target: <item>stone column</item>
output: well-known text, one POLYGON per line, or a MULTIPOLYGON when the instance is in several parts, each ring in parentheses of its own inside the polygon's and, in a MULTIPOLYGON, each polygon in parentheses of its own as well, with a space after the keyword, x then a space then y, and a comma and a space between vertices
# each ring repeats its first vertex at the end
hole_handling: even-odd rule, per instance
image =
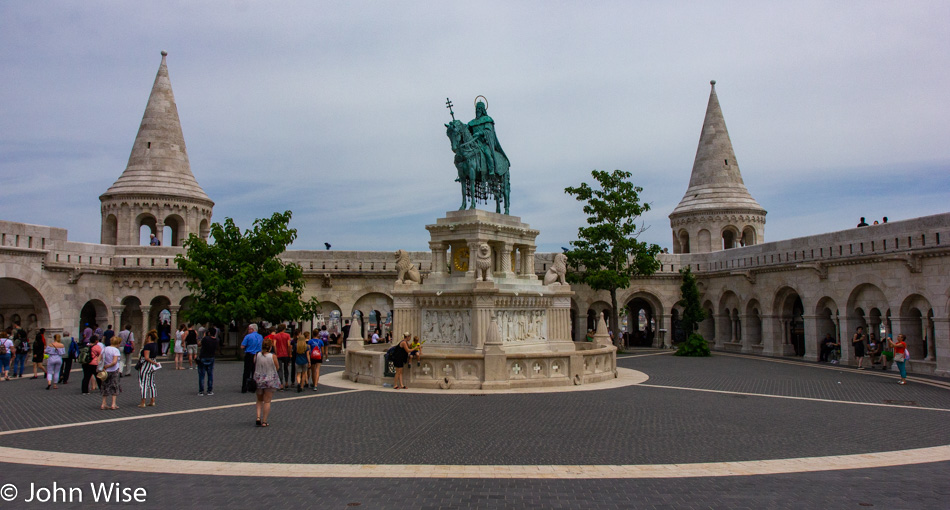
POLYGON ((662 320, 657 326, 655 333, 659 338, 655 343, 658 347, 667 348, 672 348, 673 325, 672 320, 672 315, 666 314, 661 316, 662 320))
POLYGON ((164 222, 162 221, 156 220, 156 230, 155 234, 162 247, 166 244, 163 239, 164 227, 164 222))
POLYGON ((429 245, 432 252, 432 267, 430 276, 439 277, 444 277, 446 268, 446 251, 447 247, 444 243, 430 242, 429 245))
POLYGON ((536 248, 533 246, 524 246, 524 271, 521 278, 532 280, 538 280, 537 276, 535 273, 535 256, 536 248))
POLYGON ((512 243, 503 243, 501 246, 500 276, 503 278, 513 278, 514 274, 512 270, 512 265, 511 254, 513 247, 512 243))
POLYGON ((817 361, 819 352, 818 343, 824 338, 818 330, 818 326, 820 317, 811 315, 807 316, 803 315, 805 334, 805 351, 803 359, 810 361, 817 361))
POLYGON ((171 335, 173 336, 175 332, 178 328, 178 313, 181 307, 177 305, 171 305, 167 307, 170 313, 170 323, 171 335))
POLYGON ((929 333, 930 330, 929 325, 929 317, 921 317, 921 329, 923 338, 925 342, 925 347, 926 351, 924 354, 924 361, 934 361, 933 339, 929 333))
POLYGON ((935 375, 946 377, 950 374, 950 318, 937 318, 933 318, 934 324, 934 342, 936 364, 935 371, 935 375))
POLYGON ((125 305, 114 305, 111 309, 113 315, 113 319, 114 331, 116 332, 120 331, 124 328, 124 324, 121 323, 122 315, 125 305))
POLYGON ((139 352, 144 344, 145 337, 149 329, 149 317, 151 306, 149 305, 141 305, 140 308, 142 316, 142 326, 141 335, 136 335, 136 346, 135 351, 139 352))
POLYGON ((761 317, 762 331, 762 350, 761 354, 766 355, 781 355, 784 348, 782 343, 783 335, 780 318, 773 315, 764 315, 761 317))
POLYGON ((742 330, 741 335, 741 352, 751 352, 751 347, 750 343, 751 335, 749 330, 753 317, 754 316, 746 315, 741 315, 741 322, 740 322, 742 330))

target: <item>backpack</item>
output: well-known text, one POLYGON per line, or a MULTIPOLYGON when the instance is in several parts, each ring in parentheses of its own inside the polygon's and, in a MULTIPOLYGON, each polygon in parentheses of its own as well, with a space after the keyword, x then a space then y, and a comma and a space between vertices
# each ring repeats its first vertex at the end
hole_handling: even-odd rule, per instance
POLYGON ((28 340, 18 339, 15 344, 15 350, 16 354, 27 354, 30 349, 28 340))
POLYGON ((311 360, 322 360, 322 352, 320 348, 319 344, 315 344, 310 351, 310 356, 311 360))
POLYGON ((78 355, 77 360, 80 364, 87 364, 91 363, 92 359, 91 350, 93 344, 87 344, 81 348, 78 355))
POLYGON ((5 338, 1 339, 0 340, 0 355, 4 355, 8 354, 9 351, 7 345, 8 340, 5 338))
POLYGON ((72 338, 70 338, 70 344, 68 353, 68 357, 74 359, 79 356, 79 350, 77 342, 72 338))
POLYGON ((125 342, 123 346, 123 350, 124 354, 129 354, 133 353, 134 349, 134 346, 132 342, 131 335, 125 342))
POLYGON ((302 340, 298 340, 297 342, 296 340, 296 346, 295 350, 296 354, 302 355, 307 353, 309 348, 308 344, 302 340))
POLYGON ((385 359, 387 363, 393 361, 396 354, 396 349, 400 347, 397 345, 398 346, 393 346, 388 349, 385 354, 385 359))

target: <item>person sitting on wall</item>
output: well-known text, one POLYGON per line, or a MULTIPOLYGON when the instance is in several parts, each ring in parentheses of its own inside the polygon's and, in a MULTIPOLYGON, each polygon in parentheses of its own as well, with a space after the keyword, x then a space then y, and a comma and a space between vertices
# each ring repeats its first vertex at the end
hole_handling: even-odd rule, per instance
POLYGON ((820 348, 819 362, 829 362, 829 356, 839 344, 835 342, 830 333, 827 333, 825 338, 821 341, 820 348))
POLYGON ((422 344, 423 346, 424 342, 420 342, 419 336, 414 336, 411 343, 409 345, 410 352, 409 355, 409 364, 411 364, 414 357, 418 368, 420 365, 422 344))

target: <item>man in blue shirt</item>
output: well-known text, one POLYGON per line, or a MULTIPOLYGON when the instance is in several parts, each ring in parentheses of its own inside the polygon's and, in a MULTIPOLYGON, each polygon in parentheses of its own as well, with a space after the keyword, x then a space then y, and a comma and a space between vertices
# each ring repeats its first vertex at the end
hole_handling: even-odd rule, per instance
POLYGON ((263 338, 258 332, 258 327, 255 323, 248 326, 247 333, 242 342, 241 347, 244 352, 244 368, 242 382, 242 393, 247 393, 247 381, 254 376, 255 368, 254 357, 261 351, 263 338))

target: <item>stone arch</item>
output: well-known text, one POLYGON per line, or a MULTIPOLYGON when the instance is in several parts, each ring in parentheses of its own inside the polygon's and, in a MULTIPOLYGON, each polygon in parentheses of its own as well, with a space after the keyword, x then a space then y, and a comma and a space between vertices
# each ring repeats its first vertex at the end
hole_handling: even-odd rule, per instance
MULTIPOLYGON (((19 263, 3 262, 0 266, 0 281, 9 280, 11 285, 26 293, 32 305, 36 311, 28 313, 16 311, 8 311, 9 323, 13 318, 14 314, 27 318, 32 313, 36 313, 39 326, 52 330, 60 329, 67 322, 72 322, 71 318, 67 321, 66 312, 63 307, 63 300, 47 301, 44 296, 53 296, 61 294, 61 290, 55 289, 49 281, 36 271, 28 266, 19 263)), ((3 297, 3 292, 0 292, 0 303, 5 299, 11 299, 3 297)), ((21 324, 25 329, 27 324, 21 324)))
POLYGON ((674 241, 678 240, 679 248, 680 248, 678 252, 674 251, 676 253, 683 253, 685 254, 690 253, 690 242, 688 230, 682 229, 679 231, 678 238, 674 241))
POLYGON ((29 333, 31 338, 34 329, 43 328, 52 329, 51 324, 49 308, 45 299, 38 289, 29 283, 21 279, 6 277, 0 277, 0 309, 11 317, 11 324, 18 321, 21 327, 29 333), (24 316, 26 320, 22 320, 24 316))
POLYGON ((210 231, 209 220, 205 218, 199 222, 199 235, 203 240, 207 241, 209 237, 210 231))
POLYGON ((708 229, 700 229, 697 234, 697 244, 695 252, 699 253, 710 252, 711 250, 711 235, 708 229))
POLYGON ((373 315, 377 316, 377 321, 387 316, 389 312, 393 310, 393 300, 391 296, 380 292, 370 292, 360 297, 355 303, 353 307, 353 313, 358 309, 361 313, 361 322, 363 338, 372 333, 375 327, 381 331, 381 336, 385 333, 383 326, 380 322, 376 322, 375 326, 370 323, 373 315))
POLYGON ((329 332, 333 333, 342 331, 343 321, 350 318, 348 316, 344 317, 343 312, 343 308, 335 302, 321 300, 318 309, 319 316, 315 318, 313 325, 315 330, 321 326, 326 325, 329 332))
POLYGON ((162 241, 164 246, 182 246, 187 234, 187 228, 185 220, 179 214, 171 214, 166 217, 164 221, 165 229, 170 230, 170 236, 163 236, 162 241))
POLYGON ((108 245, 118 245, 118 221, 115 214, 108 214, 103 221, 101 231, 101 243, 108 245))
POLYGON ((124 329, 126 325, 131 325, 133 334, 137 342, 141 344, 144 339, 146 331, 145 326, 147 326, 142 316, 142 303, 139 297, 132 295, 122 298, 120 302, 123 307, 121 315, 121 326, 116 326, 116 328, 124 329))
POLYGON ((626 298, 625 308, 627 312, 628 320, 627 328, 628 338, 628 345, 648 347, 655 345, 656 330, 663 328, 662 320, 663 310, 660 300, 653 294, 643 291, 637 291, 626 298), (640 314, 643 310, 643 325, 640 321, 640 314))
MULTIPOLYGON (((847 302, 846 317, 848 323, 845 329, 847 333, 842 332, 842 338, 849 340, 858 327, 863 327, 867 332, 872 322, 870 312, 874 309, 878 310, 887 331, 892 331, 889 324, 890 312, 890 305, 881 287, 872 283, 867 283, 867 279, 861 278, 865 282, 856 286, 849 295, 847 302)), ((848 353, 846 358, 850 360, 852 348, 849 341, 843 341, 842 346, 842 353, 848 353)))
POLYGON ((932 306, 928 299, 920 294, 915 293, 907 296, 903 301, 900 307, 899 324, 899 332, 905 335, 908 348, 912 359, 920 360, 933 358, 934 353, 933 340, 934 327, 932 306))
POLYGON ((776 291, 773 303, 773 315, 776 319, 773 332, 776 344, 780 341, 780 345, 772 345, 778 355, 792 356, 804 356, 808 350, 806 343, 804 328, 805 323, 804 318, 805 305, 801 292, 789 286, 785 286, 776 291))
POLYGON ((720 297, 716 315, 717 325, 717 331, 722 332, 717 340, 717 344, 737 344, 741 342, 740 324, 739 320, 738 311, 740 304, 739 298, 733 291, 727 290, 720 297))
POLYGON ((111 317, 108 308, 102 300, 93 298, 87 301, 80 310, 79 317, 79 321, 76 325, 78 328, 77 333, 81 334, 84 329, 88 326, 94 330, 98 327, 104 331, 111 321, 111 317))
POLYGON ((157 220, 155 216, 147 211, 139 214, 135 219, 135 231, 133 235, 137 235, 139 240, 138 245, 149 245, 149 234, 160 235, 157 228, 157 220), (147 233, 142 230, 145 228, 149 229, 147 233))
POLYGON ((601 313, 604 313, 605 321, 609 328, 611 313, 612 315, 612 307, 609 303, 599 300, 592 303, 591 304, 588 309, 588 321, 589 329, 596 332, 597 325, 599 321, 601 313))
POLYGON ((757 299, 751 299, 746 303, 744 321, 745 328, 743 337, 745 346, 762 346, 762 308, 757 299))
POLYGON ((838 307, 833 298, 826 296, 822 296, 817 302, 814 308, 814 315, 813 319, 814 335, 815 348, 819 350, 819 343, 823 341, 826 335, 830 335, 836 342, 840 342, 841 337, 840 322, 840 317, 838 307))
POLYGON ((738 246, 740 235, 738 228, 733 225, 728 225, 723 227, 720 235, 722 243, 721 249, 731 249, 738 246))
POLYGON ((161 334, 161 330, 160 315, 164 310, 168 310, 172 303, 171 299, 164 295, 160 295, 152 298, 149 305, 149 321, 146 330, 156 329, 161 334))
POLYGON ((756 233, 755 229, 752 225, 748 225, 743 228, 740 243, 743 246, 749 246, 757 244, 756 233))

